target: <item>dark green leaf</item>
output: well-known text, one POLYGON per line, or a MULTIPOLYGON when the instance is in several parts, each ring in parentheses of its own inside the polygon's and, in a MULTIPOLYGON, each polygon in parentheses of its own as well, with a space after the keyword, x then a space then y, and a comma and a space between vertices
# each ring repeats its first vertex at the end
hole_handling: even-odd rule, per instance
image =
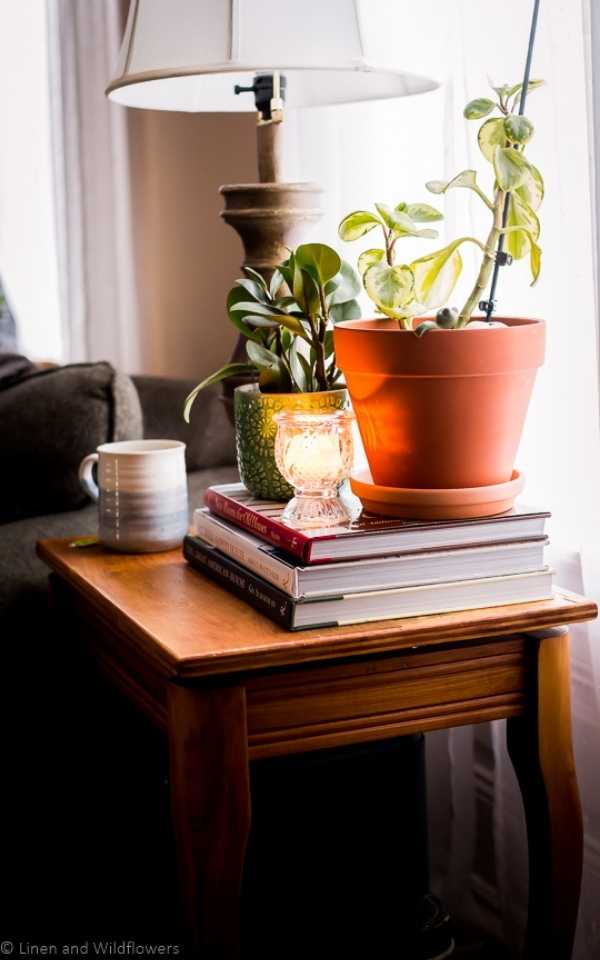
POLYGON ((354 299, 360 292, 360 282, 355 270, 347 261, 342 261, 340 269, 336 276, 327 282, 324 289, 327 306, 338 304, 354 299))
POLYGON ((240 288, 244 290, 258 302, 265 304, 270 303, 269 298, 264 286, 251 279, 238 279, 235 284, 240 288))
POLYGON ((277 319, 284 312, 276 308, 274 304, 267 305, 245 299, 239 302, 234 303, 230 308, 230 312, 241 313, 247 313, 252 315, 261 316, 277 319))
POLYGON ((305 368, 302 363, 303 358, 294 343, 289 352, 288 357, 290 370, 292 377, 300 392, 309 392, 311 389, 311 382, 312 378, 310 374, 310 369, 307 364, 305 368), (309 375, 307 379, 307 367, 309 375))
POLYGON ((331 321, 335 324, 348 320, 357 319, 361 318, 361 309, 358 301, 354 299, 331 307, 329 312, 331 321))
POLYGON ((312 392, 314 388, 314 375, 310 365, 305 356, 299 353, 298 358, 302 367, 307 385, 305 390, 312 392))
POLYGON ((264 278, 259 272, 248 266, 243 266, 242 269, 248 278, 256 282, 263 290, 265 293, 267 290, 267 286, 266 282, 264 278))
POLYGON ((229 318, 235 327, 245 336, 250 339, 260 340, 260 335, 242 319, 241 315, 236 312, 237 304, 246 301, 247 297, 247 292, 238 286, 234 286, 227 297, 227 307, 229 318))
POLYGON ((286 282, 283 274, 280 268, 278 268, 272 274, 269 286, 269 295, 272 300, 276 300, 280 292, 282 285, 286 282))
POLYGON ((189 423, 190 417, 190 412, 194 402, 199 392, 209 386, 236 375, 246 375, 256 373, 256 368, 254 364, 240 363, 229 363, 224 366, 201 382, 190 393, 186 399, 183 412, 184 420, 189 423))
POLYGON ((246 345, 246 350, 249 360, 259 368, 266 367, 280 367, 280 359, 277 355, 260 344, 250 341, 246 345))
POLYGON ((306 316, 318 314, 320 306, 318 291, 315 280, 307 270, 300 267, 298 260, 296 260, 294 271, 293 291, 293 295, 306 316))
POLYGON ((334 249, 324 244, 312 243, 299 246, 295 252, 296 264, 309 273, 317 282, 323 286, 339 272, 341 265, 341 259, 334 249))
POLYGON ((277 367, 266 367, 261 369, 259 375, 259 385, 261 393, 288 393, 292 392, 293 388, 289 373, 282 363, 277 367))

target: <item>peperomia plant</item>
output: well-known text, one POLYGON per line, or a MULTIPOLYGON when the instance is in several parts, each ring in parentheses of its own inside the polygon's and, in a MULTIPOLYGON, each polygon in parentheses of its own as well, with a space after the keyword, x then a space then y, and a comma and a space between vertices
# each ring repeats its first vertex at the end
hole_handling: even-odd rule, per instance
POLYGON ((336 366, 332 327, 335 322, 360 317, 360 308, 355 298, 360 291, 360 283, 354 269, 340 258, 336 251, 324 244, 305 244, 298 247, 274 272, 269 283, 255 270, 244 266, 245 278, 239 279, 228 295, 227 308, 230 320, 246 338, 247 363, 229 363, 200 383, 185 400, 184 417, 188 422, 192 405, 199 392, 207 386, 237 375, 257 374, 261 392, 291 393, 323 391, 340 386, 341 371, 336 366))
MULTIPOLYGON (((430 193, 445 194, 449 189, 464 188, 474 192, 491 213, 492 224, 485 242, 470 236, 460 237, 441 249, 404 265, 395 263, 395 250, 398 239, 410 236, 432 237, 438 235, 434 231, 417 227, 418 222, 441 220, 443 215, 427 204, 400 204, 393 209, 381 204, 376 205, 377 214, 361 211, 352 212, 340 222, 339 235, 344 240, 355 240, 378 226, 384 230, 385 248, 368 250, 359 255, 358 265, 366 291, 381 314, 397 319, 404 329, 412 330, 414 318, 447 302, 462 270, 461 246, 466 243, 477 245, 483 256, 474 285, 461 311, 445 307, 437 312, 436 319, 421 322, 414 331, 419 335, 435 327, 460 328, 468 324, 490 280, 496 258, 499 238, 503 236, 507 262, 529 256, 533 286, 540 272, 541 252, 538 244, 540 226, 536 211, 543 200, 544 188, 541 173, 525 158, 524 151, 533 133, 533 125, 527 118, 517 113, 523 84, 493 87, 497 99, 481 98, 470 101, 463 111, 466 120, 483 119, 498 110, 499 115, 485 120, 478 133, 478 148, 494 170, 493 194, 490 198, 478 184, 475 170, 464 170, 449 181, 431 181, 425 184, 430 193)), ((531 80, 529 90, 538 88, 544 81, 531 80)))

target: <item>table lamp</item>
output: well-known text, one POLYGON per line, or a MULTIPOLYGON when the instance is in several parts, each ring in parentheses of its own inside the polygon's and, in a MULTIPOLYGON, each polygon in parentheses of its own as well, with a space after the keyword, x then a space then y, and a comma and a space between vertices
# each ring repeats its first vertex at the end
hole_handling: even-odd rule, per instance
MULTIPOLYGON (((282 122, 287 108, 342 104, 401 97, 433 89, 438 85, 428 78, 394 67, 376 66, 368 60, 365 27, 374 20, 380 26, 372 0, 362 4, 357 0, 194 0, 131 0, 116 76, 105 91, 110 99, 125 106, 191 112, 235 112, 257 110, 258 183, 225 185, 220 188, 226 203, 221 216, 240 234, 244 247, 244 263, 269 277, 276 265, 301 241, 303 232, 323 215, 319 205, 321 190, 316 183, 282 183, 282 122)), ((396 58, 397 41, 390 37, 390 49, 396 58)))

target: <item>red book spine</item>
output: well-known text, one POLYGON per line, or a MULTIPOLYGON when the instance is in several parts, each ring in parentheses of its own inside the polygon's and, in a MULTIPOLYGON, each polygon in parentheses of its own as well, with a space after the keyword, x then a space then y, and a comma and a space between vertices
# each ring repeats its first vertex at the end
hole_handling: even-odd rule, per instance
POLYGON ((204 504, 214 513, 281 549, 293 555, 305 563, 310 563, 311 540, 302 533, 261 515, 257 512, 210 488, 204 492, 204 504))

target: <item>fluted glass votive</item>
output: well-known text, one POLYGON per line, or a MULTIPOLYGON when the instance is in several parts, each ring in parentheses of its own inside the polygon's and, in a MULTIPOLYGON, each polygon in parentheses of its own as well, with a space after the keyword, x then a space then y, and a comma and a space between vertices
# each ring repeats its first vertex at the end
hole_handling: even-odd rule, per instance
POLYGON ((340 487, 350 475, 354 456, 352 429, 354 417, 350 411, 333 411, 325 413, 311 413, 288 411, 276 415, 277 433, 275 443, 275 457, 278 468, 283 476, 294 489, 295 495, 288 503, 282 515, 284 521, 298 529, 319 528, 343 524, 352 519, 348 507, 340 498, 340 487))

